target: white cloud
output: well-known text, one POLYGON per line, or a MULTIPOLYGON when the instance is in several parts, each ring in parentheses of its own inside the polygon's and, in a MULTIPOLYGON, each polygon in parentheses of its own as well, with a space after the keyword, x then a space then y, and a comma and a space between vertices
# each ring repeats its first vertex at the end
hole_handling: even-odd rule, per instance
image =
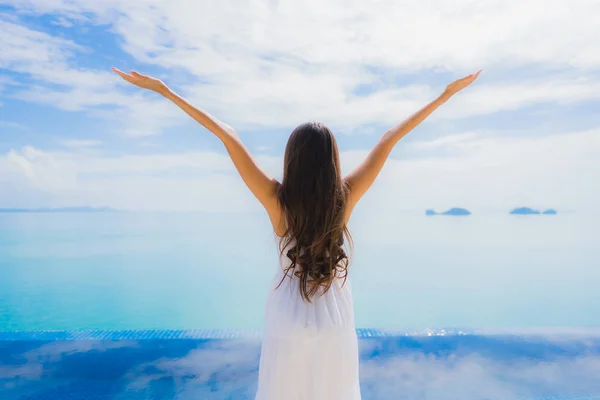
MULTIPOLYGON (((597 177, 600 173, 600 131, 596 129, 540 138, 509 138, 490 132, 479 136, 472 132, 426 142, 400 143, 396 153, 387 163, 371 191, 364 199, 365 207, 381 214, 402 209, 448 208, 455 205, 478 209, 524 205, 570 209, 595 209, 600 190, 597 177), (443 157, 428 156, 428 151, 445 151, 443 157), (419 153, 421 157, 405 157, 419 153)), ((97 151, 47 151, 26 147, 20 150, 12 150, 0 160, 0 180, 15 182, 24 187, 32 187, 44 194, 51 193, 61 205, 101 205, 127 209, 225 210, 234 211, 260 208, 243 185, 226 153, 202 151, 145 155, 109 156, 97 151)), ((258 159, 261 165, 274 176, 281 178, 282 157, 259 155, 258 159)), ((343 171, 347 172, 366 157, 367 151, 342 152, 343 171)))
MULTIPOLYGON (((241 180, 235 173, 231 162, 225 154, 206 152, 197 152, 113 157, 105 156, 97 152, 80 151, 60 152, 42 151, 28 146, 19 151, 10 150, 6 156, 0 158, 0 182, 12 182, 13 189, 20 187, 31 188, 42 194, 51 194, 54 200, 51 204, 87 204, 95 206, 109 206, 124 209, 147 210, 243 210, 257 206, 245 189, 241 180), (235 198, 231 199, 231 193, 240 193, 235 198)), ((271 158, 263 155, 264 164, 269 165, 271 158)), ((3 197, 5 203, 11 200, 7 197, 3 197)), ((49 201, 42 196, 39 201, 49 201)), ((3 204, 7 206, 17 206, 14 204, 3 204)))
MULTIPOLYGON (((304 120, 320 119, 341 133, 372 132, 375 125, 394 125, 433 98, 449 80, 480 67, 485 69, 478 82, 437 111, 432 118, 443 122, 502 111, 513 112, 516 119, 521 109, 540 104, 562 105, 599 100, 600 82, 594 75, 600 64, 593 37, 599 36, 600 26, 593 23, 600 3, 589 0, 577 0, 566 5, 560 2, 501 2, 497 0, 421 3, 382 1, 365 4, 358 2, 252 2, 242 5, 231 2, 182 2, 62 0, 8 1, 22 14, 50 14, 55 19, 107 25, 120 43, 138 62, 153 64, 173 72, 159 74, 191 100, 240 130, 266 128, 290 129, 304 120), (428 71, 436 85, 429 86, 419 73, 428 71), (354 95, 357 86, 367 88, 367 95, 354 95)), ((592 131, 529 139, 502 138, 489 126, 423 142, 400 144, 395 159, 390 159, 365 203, 377 204, 379 210, 458 206, 468 207, 534 205, 546 200, 554 207, 591 208, 600 191, 594 178, 598 173, 598 132, 592 131)), ((194 152, 115 157, 83 150, 101 139, 64 142, 69 151, 46 151, 33 146, 12 150, 0 160, 0 182, 51 196, 57 203, 103 205, 129 209, 222 209, 224 204, 243 209, 254 203, 223 153, 194 152), (241 193, 231 203, 229 193, 241 193)), ((0 45, 0 66, 16 74, 2 85, 18 83, 11 96, 118 122, 118 130, 134 137, 160 133, 163 128, 184 122, 188 117, 167 101, 128 87, 109 71, 79 68, 76 55, 91 51, 74 41, 26 27, 17 16, 2 15, 0 45)), ((358 164, 367 151, 344 152, 344 168, 358 164)), ((281 157, 261 157, 273 175, 280 176, 281 157)))
POLYGON ((410 147, 417 149, 434 149, 436 148, 453 146, 464 142, 470 140, 481 138, 483 132, 463 132, 465 133, 454 134, 441 137, 437 139, 430 140, 424 141, 423 140, 410 143, 410 147))
POLYGON ((38 31, 30 29, 17 22, 12 21, 2 18, 0 22, 0 28, 3 33, 0 39, 0 67, 16 72, 29 74, 36 79, 64 85, 71 85, 75 84, 99 88, 106 84, 105 78, 108 74, 91 73, 69 68, 66 62, 68 58, 72 57, 74 51, 84 49, 71 40, 60 38, 38 31))
MULTIPOLYGON (((392 124, 419 108, 441 91, 449 79, 459 77, 481 67, 485 69, 478 83, 441 110, 434 118, 461 118, 504 110, 510 111, 540 103, 564 104, 598 99, 600 81, 585 75, 600 67, 600 58, 594 39, 600 35, 600 27, 593 18, 600 13, 598 1, 579 0, 568 3, 536 0, 530 2, 487 0, 475 4, 467 0, 449 2, 440 0, 427 3, 381 1, 365 3, 341 1, 326 2, 254 1, 242 5, 235 2, 189 2, 175 0, 168 3, 134 0, 126 2, 114 1, 19 0, 7 2, 22 12, 49 13, 62 18, 87 18, 88 22, 108 24, 123 44, 123 49, 141 62, 154 64, 171 70, 181 68, 207 84, 179 82, 163 77, 200 105, 206 107, 239 129, 270 127, 290 128, 307 119, 324 120, 343 132, 362 131, 356 127, 371 124, 392 124), (419 83, 397 86, 394 77, 430 70, 442 74, 445 80, 432 87, 419 83), (352 95, 353 88, 362 84, 373 85, 376 90, 365 96, 352 95)), ((66 95, 60 92, 35 90, 22 94, 23 98, 46 102, 67 109, 114 104, 132 121, 126 132, 135 135, 154 133, 177 120, 178 111, 158 101, 142 100, 93 87, 90 91, 73 89, 66 95), (162 123, 144 123, 144 117, 149 114, 162 123)), ((85 71, 76 74, 72 67, 67 77, 88 86, 87 81, 108 82, 103 76, 109 72, 85 71)), ((63 39, 45 38, 43 42, 59 48, 52 51, 64 59, 76 44, 63 39)), ((51 68, 46 72, 37 70, 29 73, 45 74, 47 81, 60 81, 65 77, 51 68)), ((19 36, 33 36, 29 31, 7 26, 19 36)), ((40 55, 51 51, 42 47, 40 55)))
MULTIPOLYGON (((574 210, 592 210, 596 208, 596 200, 600 194, 600 184, 596 178, 600 173, 600 130, 590 130, 546 137, 526 138, 502 137, 495 133, 486 132, 480 137, 458 135, 448 139, 447 143, 441 146, 438 140, 433 141, 436 149, 446 151, 443 157, 435 155, 414 159, 390 159, 380 177, 364 201, 381 212, 403 209, 447 208, 459 206, 477 210, 494 208, 507 209, 520 205, 527 205, 535 207, 550 207, 574 210)), ((433 146, 417 142, 418 151, 433 146)), ((410 151, 410 145, 400 151, 410 151)))
MULTIPOLYGON (((242 5, 234 1, 218 2, 206 1, 190 4, 182 0, 164 3, 141 0, 124 3, 116 1, 19 0, 8 2, 22 10, 32 9, 39 12, 72 14, 93 13, 101 22, 112 21, 134 51, 170 51, 162 46, 168 45, 176 49, 192 48, 207 54, 224 45, 230 56, 245 54, 279 56, 292 62, 309 60, 320 64, 346 63, 364 63, 395 68, 471 68, 475 62, 485 65, 521 65, 525 63, 545 63, 567 66, 597 67, 600 61, 593 42, 599 30, 594 18, 600 7, 594 0, 580 0, 569 2, 535 0, 528 2, 488 0, 474 4, 467 0, 449 2, 441 0, 425 3, 386 0, 366 3, 340 0, 325 3, 315 0, 299 3, 288 0, 275 2, 253 1, 242 5), (201 40, 213 38, 212 44, 201 40)), ((226 61, 224 56, 218 60, 210 59, 196 67, 203 71, 218 72, 215 61, 226 61)), ((229 68, 244 68, 229 62, 229 68)))
POLYGON ((60 26, 64 28, 69 28, 73 27, 74 23, 69 20, 63 17, 60 17, 54 21, 52 21, 52 24, 55 25, 60 26))
POLYGON ((21 176, 26 179, 27 184, 37 190, 55 195, 59 195, 67 190, 75 184, 75 175, 72 170, 68 168, 63 168, 66 164, 63 160, 57 159, 44 152, 28 146, 19 151, 10 150, 6 156, 5 161, 8 170, 21 176))
MULTIPOLYGON (((30 78, 28 83, 17 90, 11 96, 19 99, 51 105, 60 109, 71 111, 87 111, 104 119, 115 120, 122 126, 121 131, 132 136, 144 136, 160 133, 162 128, 184 121, 183 115, 173 106, 156 95, 139 91, 131 92, 123 90, 127 86, 114 72, 79 68, 74 60, 77 52, 89 51, 71 40, 61 38, 28 28, 23 25, 5 18, 0 18, 0 28, 4 34, 0 37, 0 67, 7 69, 30 78), (110 111, 105 108, 110 107, 110 111)), ((11 78, 6 84, 13 82, 18 78, 11 78)))
POLYGON ((543 79, 538 78, 527 82, 513 81, 485 84, 474 86, 452 99, 435 113, 433 118, 460 118, 478 115, 483 115, 497 111, 515 111, 532 105, 553 103, 563 105, 585 101, 600 100, 600 81, 588 78, 580 77, 567 80, 563 78, 556 79, 545 75, 543 79))

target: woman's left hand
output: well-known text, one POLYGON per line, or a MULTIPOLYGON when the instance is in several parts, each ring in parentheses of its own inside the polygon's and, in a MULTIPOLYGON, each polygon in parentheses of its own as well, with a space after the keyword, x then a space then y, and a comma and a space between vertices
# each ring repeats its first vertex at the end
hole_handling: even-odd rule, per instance
POLYGON ((457 93, 472 84, 477 78, 481 72, 480 70, 475 73, 469 75, 463 78, 454 81, 448 85, 444 93, 449 96, 451 96, 457 93))
POLYGON ((158 93, 163 94, 169 89, 161 80, 145 75, 140 74, 132 70, 130 74, 125 73, 121 71, 115 67, 113 67, 112 70, 121 76, 123 79, 132 84, 142 88, 152 90, 158 93))

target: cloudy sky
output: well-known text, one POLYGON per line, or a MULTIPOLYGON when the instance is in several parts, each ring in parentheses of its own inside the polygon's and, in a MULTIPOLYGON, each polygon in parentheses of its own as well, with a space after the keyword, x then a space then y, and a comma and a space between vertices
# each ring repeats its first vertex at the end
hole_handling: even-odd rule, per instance
POLYGON ((522 205, 577 211, 593 209, 600 192, 600 57, 600 3, 596 0, 520 0, 332 1, 115 0, 1 0, 0 13, 0 207, 105 206, 135 210, 245 210, 259 207, 240 180, 219 141, 170 103, 156 95, 129 86, 110 71, 111 66, 156 75, 184 96, 234 127, 261 164, 276 177, 281 177, 282 154, 290 130, 305 120, 321 120, 336 132, 346 172, 358 163, 386 130, 437 96, 450 81, 480 69, 484 69, 474 86, 453 98, 399 144, 365 202, 374 208, 416 210, 462 206, 476 210, 503 210, 522 205))

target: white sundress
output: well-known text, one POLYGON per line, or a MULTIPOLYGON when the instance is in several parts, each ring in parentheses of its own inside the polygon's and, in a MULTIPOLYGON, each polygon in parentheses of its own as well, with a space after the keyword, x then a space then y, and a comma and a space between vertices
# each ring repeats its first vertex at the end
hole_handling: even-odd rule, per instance
POLYGON ((258 378, 258 389, 254 400, 360 400, 358 343, 355 328, 352 291, 349 277, 342 286, 343 278, 336 278, 327 292, 314 295, 311 304, 302 299, 297 277, 290 272, 281 285, 276 289, 284 274, 284 269, 291 264, 285 249, 279 260, 279 266, 272 282, 265 306, 265 317, 258 378))

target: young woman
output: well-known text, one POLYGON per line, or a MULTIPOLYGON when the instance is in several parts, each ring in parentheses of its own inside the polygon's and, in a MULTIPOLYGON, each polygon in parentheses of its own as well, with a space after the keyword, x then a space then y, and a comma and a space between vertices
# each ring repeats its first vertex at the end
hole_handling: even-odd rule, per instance
POLYGON ((349 175, 342 177, 336 140, 331 131, 321 123, 311 122, 300 125, 291 134, 285 150, 283 181, 278 182, 259 167, 233 129, 201 109, 194 107, 159 80, 133 71, 129 74, 112 68, 125 80, 139 87, 157 92, 170 100, 220 139, 246 185, 265 208, 280 243, 280 263, 272 283, 265 307, 265 318, 256 400, 356 400, 361 398, 359 383, 359 361, 351 285, 347 277, 349 259, 343 248, 345 239, 350 241, 347 223, 356 204, 374 182, 395 144, 448 99, 475 81, 481 71, 455 81, 448 85, 441 95, 400 124, 385 132, 366 159, 349 175))

